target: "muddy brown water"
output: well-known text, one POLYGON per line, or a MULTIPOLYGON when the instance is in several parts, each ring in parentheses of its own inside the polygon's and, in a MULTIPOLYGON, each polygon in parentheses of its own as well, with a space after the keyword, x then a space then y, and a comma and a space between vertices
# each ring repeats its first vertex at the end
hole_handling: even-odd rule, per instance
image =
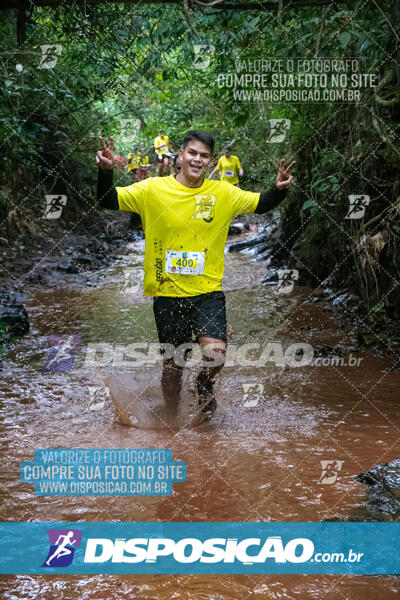
MULTIPOLYGON (((218 411, 212 422, 193 429, 188 424, 192 406, 193 368, 186 373, 178 427, 170 428, 163 420, 158 366, 145 373, 151 392, 152 411, 139 412, 139 427, 125 427, 117 421, 113 404, 108 398, 102 410, 91 411, 89 387, 98 384, 95 369, 86 367, 80 353, 72 370, 65 373, 46 373, 41 370, 47 358, 47 335, 57 333, 81 334, 83 349, 89 343, 125 344, 157 340, 150 299, 120 292, 125 268, 140 269, 143 242, 135 242, 127 256, 122 256, 117 266, 87 277, 96 285, 82 289, 60 289, 32 294, 29 299, 31 330, 6 357, 0 382, 2 431, 1 462, 2 521, 309 521, 361 519, 365 487, 353 479, 355 474, 400 456, 398 407, 399 373, 390 371, 391 359, 376 358, 369 352, 352 353, 362 360, 358 366, 281 367, 269 362, 263 367, 225 366, 218 385, 218 411), (30 484, 19 482, 19 462, 32 459, 35 448, 172 448, 173 457, 187 462, 187 482, 174 485, 174 494, 169 497, 36 497, 30 484), (320 485, 321 460, 343 460, 336 484, 320 485), (265 387, 260 397, 249 406, 242 387, 251 384, 265 387)), ((0 589, 5 599, 116 599, 120 598, 161 599, 168 598, 225 599, 339 599, 364 600, 398 598, 400 587, 399 579, 392 576, 275 575, 267 576, 165 576, 19 576, 2 576, 0 589)), ((312 302, 312 290, 297 287, 290 295, 276 295, 273 288, 261 285, 266 265, 243 254, 226 254, 225 282, 230 344, 281 342, 284 347, 293 342, 306 342, 315 347, 342 345, 347 358, 353 335, 340 327, 336 316, 324 303, 312 302)))

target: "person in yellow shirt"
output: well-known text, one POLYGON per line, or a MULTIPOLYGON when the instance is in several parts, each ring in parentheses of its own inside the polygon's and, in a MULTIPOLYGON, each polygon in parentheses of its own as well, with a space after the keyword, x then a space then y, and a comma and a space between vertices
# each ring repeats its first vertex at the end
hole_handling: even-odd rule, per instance
POLYGON ((149 162, 149 158, 145 151, 141 151, 140 153, 139 168, 136 175, 136 180, 134 181, 140 181, 147 178, 148 177, 151 166, 149 162))
POLYGON ((254 212, 261 214, 277 206, 285 197, 293 177, 290 172, 294 162, 287 166, 281 161, 274 188, 261 193, 244 191, 224 181, 212 181, 204 178, 214 152, 214 140, 208 132, 196 130, 187 133, 179 152, 181 168, 177 175, 150 178, 126 187, 113 187, 114 147, 112 137, 107 144, 100 137, 102 149, 97 152, 96 161, 99 167, 98 178, 98 199, 101 207, 137 213, 141 216, 145 237, 144 274, 144 296, 153 296, 153 307, 160 345, 165 345, 161 385, 165 401, 171 414, 176 414, 181 389, 182 373, 187 350, 194 336, 204 355, 203 365, 197 378, 196 385, 201 418, 207 418, 215 412, 214 382, 224 363, 227 342, 225 300, 221 285, 224 269, 224 249, 231 219, 237 216, 254 212))
POLYGON ((141 152, 140 166, 148 166, 149 164, 149 159, 148 155, 144 152, 142 154, 141 152))
POLYGON ((239 159, 236 155, 232 155, 231 148, 230 146, 226 147, 224 156, 220 157, 217 165, 212 172, 209 177, 211 180, 216 170, 218 170, 220 174, 221 181, 226 181, 234 185, 238 185, 239 181, 239 176, 242 177, 244 173, 240 163, 239 159))
POLYGON ((158 136, 154 140, 154 147, 156 154, 158 172, 158 176, 169 175, 170 154, 173 150, 170 144, 169 138, 166 134, 164 130, 161 129, 158 136))
POLYGON ((128 172, 132 177, 132 182, 135 182, 136 175, 138 168, 139 170, 140 162, 140 154, 139 149, 136 145, 135 147, 133 147, 131 152, 127 154, 128 168, 128 172))

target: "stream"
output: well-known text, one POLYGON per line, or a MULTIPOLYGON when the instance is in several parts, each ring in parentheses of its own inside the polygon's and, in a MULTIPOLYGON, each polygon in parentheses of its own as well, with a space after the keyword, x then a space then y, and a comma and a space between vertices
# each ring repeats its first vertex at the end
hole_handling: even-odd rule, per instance
MULTIPOLYGON (((217 386, 218 411, 211 421, 198 427, 189 427, 193 406, 194 367, 186 371, 177 427, 169 427, 162 417, 163 404, 159 382, 161 366, 141 370, 147 393, 137 411, 140 417, 136 427, 126 427, 117 420, 113 403, 108 396, 100 410, 91 410, 90 388, 99 386, 98 371, 85 365, 84 350, 88 344, 126 345, 135 342, 157 342, 151 299, 136 293, 121 293, 125 268, 140 272, 145 242, 139 241, 129 244, 130 251, 111 266, 88 276, 92 286, 33 292, 26 304, 32 328, 7 354, 1 374, 0 403, 2 439, 1 456, 2 521, 286 521, 364 520, 365 487, 353 477, 379 463, 399 458, 398 396, 400 374, 390 371, 390 359, 373 356, 372 351, 352 352, 357 364, 291 367, 268 361, 261 367, 234 365, 224 367, 217 386), (187 482, 174 484, 174 493, 167 497, 35 497, 32 484, 19 482, 19 466, 21 461, 32 460, 35 448, 170 448, 174 459, 187 463, 187 482), (48 352, 48 334, 81 335, 82 345, 72 369, 65 372, 43 372, 48 352), (321 485, 321 460, 342 461, 335 484, 321 485)), ((399 597, 400 581, 394 576, 306 575, 215 575, 35 576, 2 576, 0 590, 6 600, 63 598, 73 600, 134 598, 147 599, 290 599, 321 599, 382 600, 399 597)), ((353 345, 351 333, 342 329, 334 311, 322 302, 313 302, 312 289, 296 286, 291 294, 276 294, 272 286, 264 286, 265 263, 242 253, 226 253, 224 283, 230 344, 259 343, 261 348, 268 342, 280 342, 284 348, 293 343, 306 343, 316 347, 343 347, 346 360, 353 345)))

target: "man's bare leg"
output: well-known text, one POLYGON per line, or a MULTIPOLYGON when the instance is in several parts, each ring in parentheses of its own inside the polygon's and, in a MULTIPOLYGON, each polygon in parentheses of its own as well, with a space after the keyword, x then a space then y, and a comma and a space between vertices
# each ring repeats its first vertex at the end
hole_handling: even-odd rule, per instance
POLYGON ((177 365, 173 360, 169 359, 164 361, 162 375, 161 384, 163 396, 167 407, 167 411, 170 416, 176 416, 179 403, 180 395, 182 384, 182 374, 183 370, 181 366, 177 365))
POLYGON ((162 168, 163 166, 163 176, 169 176, 170 172, 169 163, 169 158, 164 158, 162 168))
POLYGON ((200 410, 204 413, 211 413, 215 411, 216 403, 213 392, 216 377, 221 370, 224 364, 226 352, 226 342, 213 338, 203 337, 198 340, 202 349, 204 363, 210 362, 210 366, 203 366, 197 378, 197 390, 199 398, 200 410))

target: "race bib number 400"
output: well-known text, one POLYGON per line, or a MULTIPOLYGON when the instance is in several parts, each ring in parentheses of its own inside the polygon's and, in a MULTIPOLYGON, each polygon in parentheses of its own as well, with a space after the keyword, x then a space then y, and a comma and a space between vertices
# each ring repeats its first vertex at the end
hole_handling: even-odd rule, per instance
POLYGON ((233 177, 234 175, 234 171, 232 170, 225 170, 224 173, 225 176, 233 177))
POLYGON ((187 275, 200 275, 204 273, 205 252, 189 252, 166 250, 165 272, 167 273, 187 275))

